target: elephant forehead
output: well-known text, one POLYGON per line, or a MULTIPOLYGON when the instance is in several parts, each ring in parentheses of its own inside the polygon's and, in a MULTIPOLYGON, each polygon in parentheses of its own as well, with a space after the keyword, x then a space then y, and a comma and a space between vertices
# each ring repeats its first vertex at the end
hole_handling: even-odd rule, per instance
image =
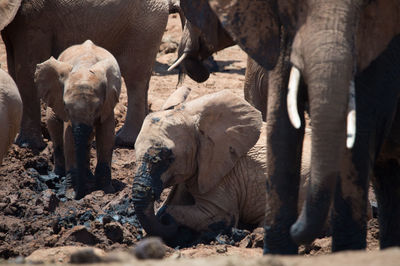
POLYGON ((75 65, 73 69, 70 73, 68 78, 67 83, 76 85, 89 85, 89 86, 93 87, 101 82, 101 80, 94 72, 89 69, 93 65, 91 64, 86 65, 75 65))

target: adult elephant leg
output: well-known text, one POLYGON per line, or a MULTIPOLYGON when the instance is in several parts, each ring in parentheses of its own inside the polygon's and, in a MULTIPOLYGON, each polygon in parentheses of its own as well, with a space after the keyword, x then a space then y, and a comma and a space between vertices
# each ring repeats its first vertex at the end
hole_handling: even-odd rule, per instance
POLYGON ((43 149, 46 145, 43 140, 41 131, 40 120, 40 102, 34 82, 34 73, 36 64, 48 59, 51 55, 51 46, 48 34, 41 32, 37 32, 31 35, 31 31, 27 30, 22 31, 13 24, 6 28, 2 34, 6 44, 7 54, 13 62, 9 62, 9 67, 15 67, 10 72, 18 87, 23 103, 23 112, 20 131, 16 143, 22 147, 28 147, 34 150, 39 151, 43 149))
MULTIPOLYGON (((302 144, 304 131, 304 127, 299 130, 295 129, 291 124, 288 117, 286 101, 287 95, 287 86, 289 77, 290 65, 287 54, 287 49, 282 50, 277 66, 270 73, 268 89, 267 120, 267 193, 267 198, 264 246, 264 253, 277 254, 297 254, 298 250, 298 246, 292 240, 290 234, 290 226, 296 221, 297 215, 297 205, 299 185, 302 144)), ((304 109, 299 108, 300 112, 304 109)))
POLYGON ((378 214, 380 230, 380 247, 385 248, 393 246, 400 246, 400 207, 398 203, 400 202, 400 166, 399 162, 400 154, 400 109, 397 101, 400 91, 400 69, 396 66, 400 66, 400 34, 393 39, 384 52, 378 59, 374 61, 372 66, 377 72, 375 80, 370 77, 365 84, 374 80, 375 90, 375 102, 379 111, 378 122, 376 127, 375 142, 375 150, 378 154, 384 136, 388 136, 380 154, 375 164, 374 175, 372 179, 378 203, 378 214), (394 112, 394 119, 391 117, 394 112))
POLYGON ((117 54, 117 60, 120 66, 122 76, 123 76, 126 86, 128 98, 128 107, 124 125, 117 133, 115 141, 116 146, 133 148, 144 119, 148 112, 148 89, 153 66, 165 26, 161 24, 160 26, 155 28, 151 33, 147 31, 136 33, 133 36, 140 36, 141 40, 134 40, 124 45, 127 51, 117 54))
MULTIPOLYGON (((253 106, 257 109, 262 112, 262 116, 264 121, 266 120, 267 105, 268 81, 268 76, 269 74, 267 70, 266 70, 258 64, 250 57, 248 57, 245 75, 244 90, 244 96, 247 101, 253 106)), ((273 71, 271 71, 271 75, 274 76, 273 71)))
MULTIPOLYGON (((342 167, 341 176, 337 183, 335 197, 335 206, 332 217, 333 237, 332 250, 337 251, 352 249, 364 249, 366 245, 366 224, 369 177, 377 155, 380 150, 385 136, 389 130, 393 114, 396 108, 398 91, 400 87, 400 73, 394 65, 400 64, 400 38, 395 38, 384 52, 363 71, 356 76, 355 84, 356 84, 357 131, 356 141, 352 150, 346 151, 342 167)), ((378 191, 387 185, 378 183, 382 180, 393 184, 389 189, 396 187, 396 182, 389 177, 394 177, 399 169, 395 164, 391 164, 385 155, 377 162, 376 171, 377 176, 373 178, 378 191), (381 178, 387 168, 388 176, 381 178)), ((396 195, 385 190, 383 193, 376 193, 380 195, 396 195)), ((387 210, 390 215, 392 210, 387 210)), ((391 209, 395 206, 387 206, 391 209)), ((397 136, 395 131, 392 135, 397 136)))
POLYGON ((114 142, 115 123, 114 120, 114 112, 101 125, 96 126, 96 138, 97 160, 97 164, 95 174, 96 189, 102 189, 106 193, 111 193, 116 192, 114 188, 111 181, 111 164, 114 142))
MULTIPOLYGON (((366 237, 367 229, 366 225, 367 215, 367 203, 368 197, 369 177, 371 161, 369 149, 369 133, 362 132, 357 125, 357 139, 352 150, 346 150, 343 159, 341 178, 337 178, 336 188, 334 198, 334 206, 331 217, 332 235, 332 251, 353 250, 366 248, 366 237)), ((357 124, 359 125, 363 122, 357 116, 357 124)), ((362 113, 357 104, 357 115, 362 113)))
MULTIPOLYGON (((387 149, 396 149, 397 158, 389 157, 379 159, 375 166, 374 172, 374 176, 372 179, 374 186, 374 188, 378 203, 378 209, 379 229, 380 247, 381 249, 395 246, 400 246, 400 208, 399 204, 400 200, 400 165, 398 160, 400 145, 399 143, 388 143, 387 149)), ((382 152, 384 152, 385 148, 382 152)))
POLYGON ((64 122, 57 117, 52 109, 48 107, 46 111, 46 117, 47 121, 46 122, 50 136, 53 143, 54 155, 53 153, 54 159, 54 164, 55 166, 54 173, 60 176, 65 176, 65 162, 63 144, 63 126, 64 122))

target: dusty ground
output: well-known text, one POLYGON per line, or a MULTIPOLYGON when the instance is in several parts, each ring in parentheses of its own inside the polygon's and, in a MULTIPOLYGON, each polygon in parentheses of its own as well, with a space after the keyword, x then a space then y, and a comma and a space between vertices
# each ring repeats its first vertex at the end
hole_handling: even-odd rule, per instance
MULTIPOLYGON (((51 143, 47 139, 48 147, 38 155, 34 155, 28 150, 12 146, 0 169, 0 250, 0 258, 7 259, 11 257, 26 256, 39 249, 71 245, 94 246, 103 250, 128 249, 143 237, 144 233, 136 219, 130 198, 130 193, 135 163, 134 150, 118 149, 114 150, 112 171, 114 187, 119 191, 112 195, 105 195, 99 190, 78 201, 66 199, 63 179, 52 174, 51 143)), ((176 48, 180 38, 181 31, 179 17, 171 15, 157 59, 150 85, 149 98, 150 110, 159 110, 163 102, 174 89, 177 82, 177 71, 167 72, 167 68, 176 58, 176 48)), ((209 80, 199 85, 186 77, 185 84, 193 89, 189 99, 226 88, 243 97, 243 85, 246 62, 246 55, 236 46, 220 52, 214 57, 218 64, 220 71, 211 75, 209 80)), ((180 257, 203 257, 215 254, 235 254, 241 257, 253 257, 262 255, 262 230, 257 229, 253 232, 239 231, 232 234, 221 235, 207 239, 207 244, 199 244, 179 250, 180 257)), ((319 239, 309 248, 301 248, 300 253, 307 255, 330 253, 330 238, 319 239)), ((368 250, 377 250, 379 233, 376 219, 371 219, 368 226, 368 250)), ((125 114, 127 99, 125 89, 116 110, 117 128, 121 127, 125 114)), ((1 42, 0 51, 1 68, 6 69, 6 60, 4 47, 1 42)), ((95 164, 95 150, 92 149, 92 168, 95 164)), ((170 250, 169 254, 176 254, 170 250)))

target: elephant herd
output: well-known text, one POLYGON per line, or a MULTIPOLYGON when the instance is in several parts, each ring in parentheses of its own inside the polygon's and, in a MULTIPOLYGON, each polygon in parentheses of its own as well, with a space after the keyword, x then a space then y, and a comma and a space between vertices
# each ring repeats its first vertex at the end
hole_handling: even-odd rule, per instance
POLYGON ((328 221, 332 235, 332 251, 366 248, 368 189, 371 180, 377 198, 381 248, 400 245, 400 110, 398 104, 400 89, 400 2, 396 0, 289 0, 285 1, 215 0, 62 1, 36 0, 0 0, 0 29, 7 53, 8 73, 0 71, 0 123, 9 127, 1 133, 0 162, 18 131, 17 145, 37 150, 44 149, 40 126, 40 98, 47 104, 46 121, 52 142, 56 174, 66 176, 75 198, 80 199, 92 190, 101 189, 108 193, 114 192, 111 182, 111 159, 114 146, 135 148, 137 167, 132 188, 132 196, 137 216, 147 234, 161 236, 168 244, 175 245, 189 232, 185 228, 205 232, 217 226, 232 227, 241 224, 265 226, 264 253, 281 254, 298 254, 298 245, 311 243, 318 236, 328 221), (171 68, 179 67, 179 82, 186 74, 194 80, 203 83, 211 74, 202 61, 221 49, 237 44, 248 54, 244 88, 245 100, 225 90, 185 102, 190 89, 181 85, 170 97, 159 111, 148 114, 147 94, 152 69, 169 14, 177 11, 185 18, 177 61, 171 68), (121 87, 121 75, 127 85, 128 107, 124 126, 115 135, 114 108, 119 98, 121 87), (89 184, 89 150, 94 136, 96 140, 97 161, 94 187, 89 184), (162 208, 155 214, 154 203, 166 187, 173 187, 162 208))

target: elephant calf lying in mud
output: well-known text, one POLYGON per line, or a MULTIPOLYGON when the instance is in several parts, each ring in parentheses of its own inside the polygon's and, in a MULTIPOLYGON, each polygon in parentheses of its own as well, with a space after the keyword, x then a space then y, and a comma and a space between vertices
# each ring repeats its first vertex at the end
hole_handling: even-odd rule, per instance
POLYGON ((0 123, 1 127, 0 136, 0 166, 3 159, 7 152, 9 147, 13 142, 16 135, 19 129, 22 116, 22 101, 17 87, 15 83, 8 73, 0 69, 0 123))
POLYGON ((111 182, 111 161, 114 142, 115 129, 114 108, 119 98, 121 86, 121 76, 118 63, 111 53, 87 40, 82 44, 69 47, 62 53, 57 60, 52 57, 41 64, 36 65, 35 80, 39 94, 47 105, 47 125, 53 143, 54 151, 55 173, 63 176, 67 170, 67 179, 75 190, 75 198, 80 199, 88 193, 88 178, 90 174, 89 163, 90 158, 89 151, 94 134, 96 135, 97 162, 95 174, 96 189, 101 189, 108 193, 114 192, 111 182))
MULTIPOLYGON (((264 222, 266 199, 266 135, 260 112, 243 99, 234 95, 226 90, 204 96, 188 102, 171 107, 172 104, 164 106, 164 110, 149 114, 145 120, 135 145, 137 165, 133 186, 133 195, 136 213, 143 227, 148 234, 161 236, 168 243, 168 239, 178 238, 178 227, 183 225, 197 231, 208 231, 216 225, 228 227, 243 224, 258 226, 264 222), (154 201, 158 200, 163 189, 170 186, 174 187, 156 217, 154 211, 154 201)), ((305 138, 302 173, 303 182, 309 174, 309 139, 305 138)))

